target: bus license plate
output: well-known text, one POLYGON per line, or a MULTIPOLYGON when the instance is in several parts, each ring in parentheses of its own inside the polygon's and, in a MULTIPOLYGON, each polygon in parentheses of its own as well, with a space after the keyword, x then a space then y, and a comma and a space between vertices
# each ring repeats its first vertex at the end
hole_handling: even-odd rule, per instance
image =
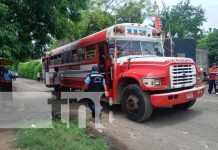
POLYGON ((194 97, 192 91, 191 93, 187 93, 186 96, 187 101, 188 100, 193 98, 194 97))

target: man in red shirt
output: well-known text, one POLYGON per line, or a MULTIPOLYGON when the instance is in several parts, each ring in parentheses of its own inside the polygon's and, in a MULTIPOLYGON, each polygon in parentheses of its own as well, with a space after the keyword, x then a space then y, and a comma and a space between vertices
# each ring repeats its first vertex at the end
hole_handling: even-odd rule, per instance
POLYGON ((216 65, 217 64, 213 63, 212 68, 211 66, 208 70, 209 76, 209 87, 208 92, 210 95, 213 90, 213 86, 214 88, 216 93, 216 83, 217 73, 218 69, 217 71, 216 65))

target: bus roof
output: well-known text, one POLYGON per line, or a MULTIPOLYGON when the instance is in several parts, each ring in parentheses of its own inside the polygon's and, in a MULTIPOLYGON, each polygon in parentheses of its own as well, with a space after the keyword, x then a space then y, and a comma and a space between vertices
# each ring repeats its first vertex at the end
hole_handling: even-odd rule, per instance
POLYGON ((107 28, 103 30, 98 32, 83 38, 75 41, 63 46, 57 48, 51 51, 46 53, 46 55, 54 56, 55 55, 62 53, 62 52, 76 49, 87 46, 88 45, 94 44, 99 42, 107 40, 106 39, 107 28))
POLYGON ((107 41, 107 39, 122 38, 132 37, 131 38, 137 37, 150 39, 153 38, 152 33, 156 29, 152 27, 141 24, 135 23, 121 23, 123 24, 118 24, 110 27, 98 32, 83 38, 75 41, 63 46, 57 48, 51 51, 46 53, 46 55, 47 57, 57 55, 64 52, 80 48, 97 43, 104 41, 107 41))

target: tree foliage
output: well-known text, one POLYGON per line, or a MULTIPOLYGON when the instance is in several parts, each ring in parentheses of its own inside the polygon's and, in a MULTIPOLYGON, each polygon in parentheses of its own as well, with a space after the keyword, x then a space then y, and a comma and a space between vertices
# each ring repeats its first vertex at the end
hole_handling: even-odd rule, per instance
POLYGON ((202 49, 208 49, 207 44, 208 40, 208 36, 206 35, 201 35, 199 39, 197 41, 197 48, 202 49))
POLYGON ((40 60, 34 60, 27 62, 23 63, 19 63, 18 68, 18 72, 20 77, 32 79, 36 79, 35 80, 37 79, 37 75, 38 71, 42 76, 42 65, 40 60))
POLYGON ((39 57, 41 53, 47 49, 47 45, 49 44, 52 37, 57 39, 61 39, 67 37, 73 38, 73 34, 74 22, 79 20, 81 9, 86 9, 86 0, 58 0, 60 1, 52 0, 0 0, 0 53, 1 57, 8 57, 20 60, 24 60, 31 57, 39 57))
POLYGON ((210 32, 207 39, 207 45, 209 52, 208 54, 210 62, 214 62, 218 63, 218 30, 214 30, 211 34, 210 32))
POLYGON ((161 12, 161 18, 163 26, 163 29, 168 32, 170 28, 172 34, 174 35, 176 32, 180 38, 196 38, 198 37, 198 33, 201 32, 200 26, 201 27, 202 26, 204 21, 206 21, 205 14, 204 10, 202 9, 201 5, 197 6, 194 6, 190 4, 190 0, 186 0, 182 1, 176 5, 174 5, 171 7, 163 3, 163 8, 161 12))
POLYGON ((81 36, 83 37, 99 31, 105 28, 115 24, 115 18, 117 18, 117 23, 129 22, 136 23, 142 23, 146 16, 150 16, 153 12, 153 6, 150 0, 130 0, 126 1, 120 0, 90 0, 88 4, 88 9, 82 12, 82 17, 81 22, 77 23, 79 29, 80 27, 80 32, 78 37, 81 36))
POLYGON ((102 8, 105 3, 105 1, 100 0, 96 1, 92 0, 88 2, 88 9, 82 12, 82 18, 80 22, 77 25, 80 30, 79 37, 83 37, 94 33, 99 31, 114 24, 114 18, 112 14, 108 13, 106 8, 102 8))
POLYGON ((50 50, 57 47, 99 31, 112 25, 115 23, 115 15, 118 19, 118 23, 125 22, 136 22, 141 23, 147 15, 152 12, 152 5, 150 0, 129 0, 127 1, 119 0, 47 0, 0 0, 0 57, 12 58, 18 61, 24 61, 33 58, 40 58, 44 51, 50 50))
MULTIPOLYGON (((24 61, 30 58, 40 58, 40 57, 44 51, 50 50, 75 40, 99 31, 112 25, 115 23, 115 18, 117 18, 117 23, 127 22, 142 23, 144 19, 154 14, 153 5, 151 0, 129 0, 125 1, 121 0, 48 0, 0 0, 0 57, 6 57, 15 59, 19 61, 24 61)), ((173 34, 178 33, 179 37, 196 37, 201 30, 199 28, 205 20, 203 9, 199 6, 195 7, 190 4, 190 0, 185 0, 176 5, 171 8, 165 5, 161 14, 164 30, 168 31, 170 27, 173 34)))
POLYGON ((131 0, 133 1, 129 1, 125 2, 123 6, 119 8, 116 9, 116 13, 118 17, 118 22, 135 23, 142 23, 146 17, 151 16, 153 13, 154 15, 153 5, 150 0, 141 0, 135 1, 137 0, 131 0))

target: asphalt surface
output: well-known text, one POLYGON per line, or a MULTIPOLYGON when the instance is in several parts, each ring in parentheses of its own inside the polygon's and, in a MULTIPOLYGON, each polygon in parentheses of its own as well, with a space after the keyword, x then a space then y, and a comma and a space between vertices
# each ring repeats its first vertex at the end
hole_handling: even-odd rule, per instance
MULTIPOLYGON (((101 123, 106 128, 96 130, 101 134, 108 137, 113 140, 117 148, 125 146, 127 149, 134 150, 218 150, 218 95, 212 94, 205 94, 205 96, 199 99, 195 104, 190 110, 179 110, 171 108, 165 108, 155 109, 154 112, 149 120, 143 123, 136 123, 131 121, 126 118, 120 106, 114 106, 110 108, 103 108, 103 115, 101 119, 101 123), (109 118, 109 114, 112 114, 113 119, 109 118)), ((51 89, 45 87, 42 83, 35 81, 23 79, 19 79, 14 82, 14 91, 25 92, 33 92, 43 91, 51 94, 51 89)), ((71 113, 75 114, 79 105, 71 104, 71 113)), ((92 128, 92 121, 88 120, 88 124, 91 124, 92 128)), ((88 110, 86 113, 90 115, 88 110)), ((0 133, 0 137, 3 138, 1 135, 0 133)))

